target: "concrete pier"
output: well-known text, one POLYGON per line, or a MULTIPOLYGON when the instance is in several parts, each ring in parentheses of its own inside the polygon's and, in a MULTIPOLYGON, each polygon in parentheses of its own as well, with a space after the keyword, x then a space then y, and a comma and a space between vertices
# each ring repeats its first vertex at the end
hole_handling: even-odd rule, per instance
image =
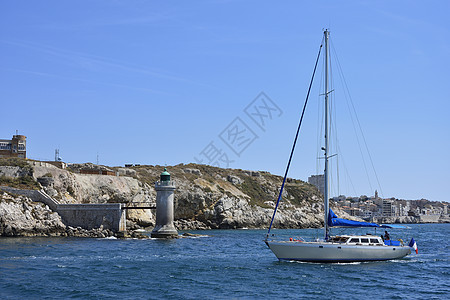
POLYGON ((156 225, 151 233, 151 237, 156 238, 173 238, 179 235, 173 223, 174 219, 174 195, 175 185, 170 179, 170 175, 165 168, 163 173, 162 171, 160 178, 160 181, 156 182, 155 187, 157 192, 156 201, 156 225))

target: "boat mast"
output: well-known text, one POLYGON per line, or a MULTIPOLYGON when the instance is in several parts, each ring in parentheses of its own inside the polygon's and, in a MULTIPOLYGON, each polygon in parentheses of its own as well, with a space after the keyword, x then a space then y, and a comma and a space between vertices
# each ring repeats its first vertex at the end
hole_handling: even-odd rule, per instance
POLYGON ((328 93, 329 95, 328 86, 328 63, 329 47, 328 43, 329 35, 329 31, 325 29, 324 33, 325 49, 325 94, 324 92, 325 98, 325 146, 323 149, 325 153, 324 154, 325 165, 324 172, 324 222, 325 240, 328 240, 329 236, 328 216, 329 214, 329 187, 328 164, 328 132, 329 134, 328 125, 328 93))

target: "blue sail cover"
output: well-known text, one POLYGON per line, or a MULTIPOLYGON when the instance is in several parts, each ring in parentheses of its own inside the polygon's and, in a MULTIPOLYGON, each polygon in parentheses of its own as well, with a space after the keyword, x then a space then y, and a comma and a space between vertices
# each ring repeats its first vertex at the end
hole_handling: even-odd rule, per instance
POLYGON ((390 226, 386 225, 381 226, 375 223, 363 222, 350 220, 339 218, 337 216, 330 208, 329 210, 328 221, 328 225, 334 227, 332 226, 347 227, 377 227, 390 228, 388 227, 390 226))

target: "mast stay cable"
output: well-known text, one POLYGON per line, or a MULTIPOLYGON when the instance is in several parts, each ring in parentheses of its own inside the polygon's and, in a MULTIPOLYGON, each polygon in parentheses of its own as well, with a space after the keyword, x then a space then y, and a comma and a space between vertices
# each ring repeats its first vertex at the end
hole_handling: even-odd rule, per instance
MULTIPOLYGON (((338 58, 336 51, 332 42, 331 43, 331 47, 335 55, 339 74, 341 78, 352 109, 351 110, 348 104, 349 111, 353 111, 362 139, 371 164, 372 169, 374 173, 382 198, 384 196, 380 182, 369 150, 365 136, 354 105, 347 83, 344 76, 343 71, 338 58)), ((369 177, 365 162, 364 157, 362 157, 363 163, 367 176, 369 177)), ((357 135, 357 141, 360 149, 361 155, 362 153, 361 148, 358 137, 357 135)), ((371 190, 372 188, 370 178, 368 178, 369 183, 371 190)), ((351 113, 350 116, 353 123, 353 118, 351 113)), ((353 124, 354 128, 356 134, 356 128, 353 124)))

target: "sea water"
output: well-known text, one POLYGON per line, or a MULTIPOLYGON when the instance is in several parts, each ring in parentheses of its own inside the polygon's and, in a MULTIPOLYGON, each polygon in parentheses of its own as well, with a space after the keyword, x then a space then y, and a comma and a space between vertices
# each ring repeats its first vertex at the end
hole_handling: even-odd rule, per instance
MULTIPOLYGON (((401 299, 450 299, 450 234, 450 224, 417 224, 406 230, 390 230, 391 238, 416 239, 420 254, 413 253, 403 259, 385 262, 334 264, 279 262, 263 241, 267 230, 226 230, 190 231, 193 233, 207 235, 203 237, 191 237, 169 240, 143 239, 43 238, 0 238, 0 299, 198 299, 202 298, 211 299, 301 298, 312 299, 334 298, 343 299, 374 299, 378 298, 401 299)), ((322 236, 322 230, 306 229, 302 230, 272 230, 274 234, 282 238, 295 237, 313 238, 322 236)), ((335 229, 333 233, 340 234, 340 230, 335 229)))

